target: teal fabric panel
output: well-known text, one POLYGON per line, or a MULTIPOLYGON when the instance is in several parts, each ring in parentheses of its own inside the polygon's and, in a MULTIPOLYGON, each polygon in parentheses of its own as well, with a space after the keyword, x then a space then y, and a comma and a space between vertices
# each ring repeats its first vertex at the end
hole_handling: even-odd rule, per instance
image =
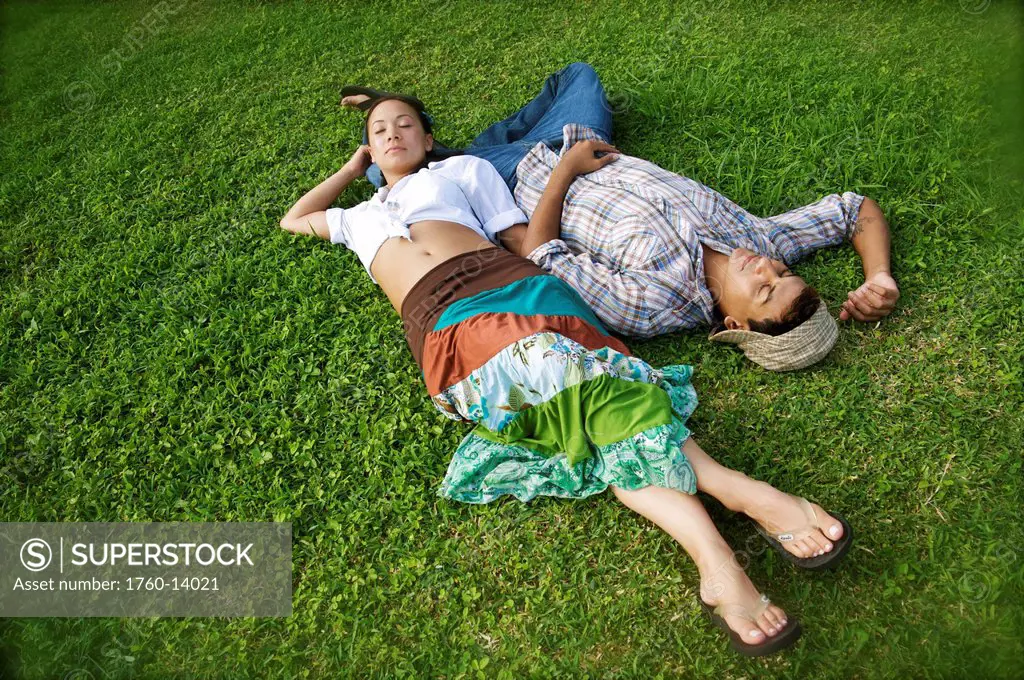
POLYGON ((523 278, 504 286, 457 301, 448 307, 439 318, 432 331, 437 331, 482 313, 513 313, 522 315, 575 316, 588 322, 605 335, 610 335, 588 305, 569 285, 552 275, 539 275, 523 278))

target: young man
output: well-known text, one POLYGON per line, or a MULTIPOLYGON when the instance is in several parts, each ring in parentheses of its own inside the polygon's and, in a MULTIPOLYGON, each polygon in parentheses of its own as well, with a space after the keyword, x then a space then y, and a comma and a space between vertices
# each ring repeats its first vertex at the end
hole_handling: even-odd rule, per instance
MULTIPOLYGON (((560 230, 530 231, 525 223, 500 232, 501 243, 572 285, 607 326, 624 335, 644 337, 707 325, 717 328, 711 339, 739 345, 750 359, 770 370, 795 370, 816 363, 833 348, 839 330, 817 293, 787 267, 815 250, 849 240, 862 259, 865 280, 841 305, 840 320, 875 321, 892 312, 900 292, 891 274, 889 227, 876 202, 851 192, 830 195, 811 205, 769 218, 757 218, 705 185, 626 154, 594 172, 571 179, 555 170, 561 154, 578 142, 611 140, 611 113, 601 83, 590 65, 575 62, 548 78, 540 94, 514 115, 489 127, 464 151, 492 162, 529 218, 549 181, 567 185, 560 230)), ((371 94, 345 97, 342 104, 356 106, 372 101, 373 90, 350 88, 371 94)), ((380 178, 371 167, 366 176, 379 187, 380 178)))

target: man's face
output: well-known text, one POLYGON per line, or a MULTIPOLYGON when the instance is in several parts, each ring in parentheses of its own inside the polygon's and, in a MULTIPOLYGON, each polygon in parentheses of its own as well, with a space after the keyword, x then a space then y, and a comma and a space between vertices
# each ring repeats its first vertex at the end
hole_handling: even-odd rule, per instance
POLYGON ((367 128, 368 140, 372 159, 386 175, 403 175, 413 170, 421 164, 433 145, 433 137, 426 133, 414 108, 400 100, 388 100, 373 108, 367 128))
POLYGON ((749 320, 759 321, 767 319, 778 320, 807 285, 800 277, 790 272, 784 263, 764 257, 744 248, 735 248, 729 256, 727 274, 722 286, 722 293, 718 303, 727 328, 749 330, 749 320))

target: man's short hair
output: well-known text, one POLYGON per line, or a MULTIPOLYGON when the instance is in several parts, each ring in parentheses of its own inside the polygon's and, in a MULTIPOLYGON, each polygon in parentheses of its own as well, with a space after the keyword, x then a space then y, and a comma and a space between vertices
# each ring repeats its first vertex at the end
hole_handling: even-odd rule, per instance
POLYGON ((807 285, 778 319, 748 320, 749 330, 772 336, 781 335, 801 325, 813 315, 821 302, 820 296, 814 288, 807 285))

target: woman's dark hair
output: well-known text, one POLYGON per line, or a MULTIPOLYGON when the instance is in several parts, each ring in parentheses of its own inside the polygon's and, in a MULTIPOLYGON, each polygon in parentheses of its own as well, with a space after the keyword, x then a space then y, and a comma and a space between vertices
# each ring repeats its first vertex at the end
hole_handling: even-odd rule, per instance
MULTIPOLYGON (((374 100, 367 109, 364 124, 364 133, 369 140, 369 124, 373 110, 380 104, 386 101, 395 100, 405 103, 416 111, 418 118, 427 134, 433 134, 432 120, 426 112, 423 102, 415 97, 398 94, 386 94, 374 100)), ((417 170, 427 167, 427 163, 443 160, 450 157, 463 154, 463 151, 449 148, 442 151, 437 150, 437 141, 435 138, 435 148, 428 152, 423 162, 417 170)))

